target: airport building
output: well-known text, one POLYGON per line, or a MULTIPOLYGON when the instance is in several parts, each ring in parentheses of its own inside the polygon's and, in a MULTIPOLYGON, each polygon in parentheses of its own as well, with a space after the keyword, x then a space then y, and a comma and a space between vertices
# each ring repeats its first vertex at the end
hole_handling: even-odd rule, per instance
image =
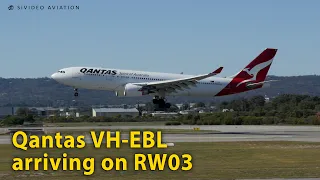
POLYGON ((95 117, 103 116, 104 117, 112 117, 119 116, 119 115, 123 117, 128 116, 136 117, 139 116, 139 111, 135 108, 102 108, 92 108, 92 116, 95 117))

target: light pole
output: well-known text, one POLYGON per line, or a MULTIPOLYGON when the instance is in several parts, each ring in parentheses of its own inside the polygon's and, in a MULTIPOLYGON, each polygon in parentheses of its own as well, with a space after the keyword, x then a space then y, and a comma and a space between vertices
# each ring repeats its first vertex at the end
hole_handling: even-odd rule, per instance
POLYGON ((76 104, 77 102, 74 98, 73 103, 73 114, 75 118, 76 116, 76 104))

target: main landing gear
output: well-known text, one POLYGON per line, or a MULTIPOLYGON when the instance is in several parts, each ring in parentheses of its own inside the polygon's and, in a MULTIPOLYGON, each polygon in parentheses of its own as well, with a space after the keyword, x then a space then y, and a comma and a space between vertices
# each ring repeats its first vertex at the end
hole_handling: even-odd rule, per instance
POLYGON ((155 96, 153 99, 153 103, 155 107, 156 112, 157 110, 161 111, 165 111, 165 110, 170 108, 171 104, 170 103, 166 103, 165 98, 163 97, 155 96))
POLYGON ((76 87, 74 90, 74 95, 76 98, 79 94, 78 93, 78 89, 76 87))

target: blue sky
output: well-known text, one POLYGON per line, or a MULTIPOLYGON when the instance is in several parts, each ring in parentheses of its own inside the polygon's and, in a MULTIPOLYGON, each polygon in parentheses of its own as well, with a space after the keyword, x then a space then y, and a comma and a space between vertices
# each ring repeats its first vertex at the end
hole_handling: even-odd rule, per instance
POLYGON ((0 4, 1 27, 0 42, 0 57, 1 61, 0 72, 0 77, 42 77, 49 76, 60 68, 72 66, 91 66, 163 72, 193 74, 201 74, 209 72, 220 66, 225 67, 221 75, 225 76, 232 75, 244 67, 265 48, 270 47, 279 49, 269 74, 282 76, 320 74, 319 62, 320 40, 320 0, 271 0, 267 1, 255 0, 172 0, 150 1, 151 0, 115 1, 60 0, 51 1, 35 0, 31 1, 21 0, 2 0, 0 4), (44 5, 47 9, 47 5, 78 5, 81 9, 76 11, 32 10, 7 10, 10 4, 15 5, 44 5))

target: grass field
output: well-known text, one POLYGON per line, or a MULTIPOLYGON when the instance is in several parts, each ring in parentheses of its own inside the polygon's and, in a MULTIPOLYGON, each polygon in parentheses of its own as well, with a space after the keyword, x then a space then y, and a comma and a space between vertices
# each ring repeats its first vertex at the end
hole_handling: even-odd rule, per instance
POLYGON ((320 177, 320 143, 284 142, 220 142, 218 143, 176 143, 174 147, 170 147, 162 150, 156 149, 149 150, 131 149, 124 147, 120 149, 95 149, 88 145, 85 149, 63 150, 34 150, 23 151, 15 149, 10 145, 0 145, 0 179, 14 179, 19 177, 19 179, 83 179, 213 179, 218 178, 222 179, 249 178, 279 178, 312 177, 320 177), (96 162, 95 167, 95 173, 89 177, 83 176, 83 170, 79 171, 51 172, 45 171, 31 172, 14 172, 11 168, 13 157, 43 157, 44 152, 48 153, 50 157, 61 157, 63 152, 68 153, 68 157, 78 157, 82 159, 85 157, 95 157, 96 162), (189 171, 171 171, 167 169, 163 172, 159 171, 133 171, 133 153, 157 153, 174 153, 179 154, 188 153, 192 155, 193 170, 189 171), (100 164, 101 160, 106 157, 126 157, 128 161, 128 171, 103 171, 100 164))

